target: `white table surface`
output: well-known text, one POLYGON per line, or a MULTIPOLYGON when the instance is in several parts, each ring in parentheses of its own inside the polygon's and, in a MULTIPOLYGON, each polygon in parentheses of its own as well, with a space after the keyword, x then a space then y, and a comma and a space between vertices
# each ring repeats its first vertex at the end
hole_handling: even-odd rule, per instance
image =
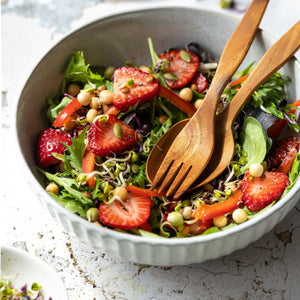
MULTIPOLYGON (((45 52, 66 34, 90 21, 117 11, 127 10, 134 7, 152 7, 163 2, 180 6, 181 1, 116 1, 78 0, 70 1, 50 0, 2 0, 2 119, 0 156, 1 160, 0 172, 1 176, 0 236, 2 245, 13 246, 25 249, 30 253, 39 257, 54 268, 65 283, 70 299, 221 299, 299 299, 300 291, 300 203, 292 210, 284 220, 262 238, 244 249, 225 257, 199 264, 179 267, 154 267, 119 261, 100 251, 96 251, 67 233, 43 209, 27 185, 14 158, 13 144, 11 140, 11 110, 17 101, 17 97, 25 79, 45 52)), ((277 37, 281 35, 300 18, 300 0, 271 0, 262 22, 261 27, 277 37)), ((220 11, 217 0, 200 0, 198 1, 185 1, 183 3, 220 11)), ((223 12, 240 18, 243 14, 222 9, 223 12)), ((300 59, 299 50, 296 56, 300 59)))

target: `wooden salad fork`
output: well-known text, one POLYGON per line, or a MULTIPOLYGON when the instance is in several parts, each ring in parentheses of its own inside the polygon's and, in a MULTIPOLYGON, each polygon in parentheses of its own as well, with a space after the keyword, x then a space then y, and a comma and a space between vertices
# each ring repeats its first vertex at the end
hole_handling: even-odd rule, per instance
POLYGON ((148 179, 152 182, 152 189, 157 188, 160 192, 166 190, 167 197, 174 193, 174 198, 177 198, 186 191, 199 176, 205 168, 209 161, 214 149, 215 133, 215 114, 217 105, 224 89, 243 60, 249 49, 269 0, 253 0, 248 9, 227 43, 220 58, 217 69, 203 103, 190 120, 186 123, 182 122, 185 126, 178 132, 179 126, 170 128, 162 138, 163 143, 158 142, 149 155, 146 166, 146 171, 148 179), (165 151, 160 146, 164 146, 169 151, 165 151), (154 169, 156 176, 152 177, 154 169))
POLYGON ((262 84, 273 74, 285 64, 300 47, 300 20, 295 25, 280 38, 265 54, 231 101, 222 112, 216 116, 216 124, 217 128, 215 134, 215 147, 212 157, 204 171, 194 183, 191 188, 197 188, 202 185, 211 181, 224 171, 232 159, 234 152, 234 141, 232 128, 235 120, 241 109, 246 102, 257 88, 262 84))

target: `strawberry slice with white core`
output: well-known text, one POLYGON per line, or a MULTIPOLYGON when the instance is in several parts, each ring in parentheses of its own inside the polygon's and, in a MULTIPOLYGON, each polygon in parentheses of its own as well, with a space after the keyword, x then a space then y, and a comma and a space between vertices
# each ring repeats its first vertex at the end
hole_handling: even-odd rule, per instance
POLYGON ((72 145, 71 136, 58 129, 48 128, 43 130, 40 134, 38 139, 37 150, 37 158, 39 166, 43 168, 52 165, 59 163, 60 161, 51 154, 53 153, 64 154, 66 147, 61 143, 63 142, 69 145, 72 145))
POLYGON ((133 149, 137 142, 137 137, 135 131, 129 126, 120 120, 118 118, 116 115, 109 114, 105 115, 94 123, 90 125, 88 132, 88 149, 97 155, 101 157, 110 156, 110 155, 123 153, 125 151, 133 149))
POLYGON ((249 172, 246 173, 242 182, 241 188, 242 192, 242 200, 245 204, 249 210, 255 211, 263 208, 279 198, 283 193, 285 189, 289 183, 289 180, 286 174, 279 172, 269 172, 265 171, 262 176, 256 177, 250 176, 249 172))
POLYGON ((139 105, 147 101, 152 99, 158 95, 159 88, 159 84, 157 79, 153 75, 132 67, 122 67, 117 69, 116 69, 113 76, 114 80, 114 88, 113 103, 115 107, 119 110, 124 111, 137 104, 139 105))
POLYGON ((167 83, 170 88, 177 89, 181 88, 187 85, 192 79, 196 73, 197 69, 199 65, 199 60, 198 56, 193 53, 189 51, 181 50, 169 50, 159 55, 159 59, 168 59, 170 66, 164 70, 165 78, 167 83), (175 75, 174 80, 167 80, 167 72, 171 75, 175 75))
POLYGON ((145 196, 137 195, 133 193, 128 193, 127 199, 122 202, 116 200, 110 204, 102 203, 99 208, 99 221, 104 224, 111 227, 121 229, 132 229, 137 228, 147 221, 150 215, 151 201, 149 196, 145 196))

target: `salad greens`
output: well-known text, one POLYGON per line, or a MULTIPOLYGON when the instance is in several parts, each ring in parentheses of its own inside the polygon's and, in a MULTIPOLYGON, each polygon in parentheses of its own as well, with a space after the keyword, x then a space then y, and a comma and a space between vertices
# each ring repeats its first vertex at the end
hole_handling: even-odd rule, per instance
MULTIPOLYGON (((82 106, 78 111, 74 112, 76 124, 73 130, 60 129, 72 135, 71 144, 64 143, 65 152, 51 154, 61 163, 39 170, 45 175, 46 185, 53 182, 58 186, 59 192, 48 191, 55 201, 69 210, 86 219, 91 210, 116 206, 119 202, 124 211, 130 211, 125 201, 114 194, 117 187, 126 187, 131 193, 130 187, 139 187, 135 191, 140 196, 151 198, 151 209, 145 225, 130 229, 115 227, 96 218, 92 218, 98 225, 110 227, 138 235, 157 238, 172 237, 181 237, 212 233, 227 229, 238 224, 232 216, 232 211, 239 206, 237 201, 230 210, 220 214, 226 221, 222 227, 214 217, 207 219, 198 219, 194 213, 200 208, 229 202, 240 188, 245 174, 251 165, 256 164, 266 167, 266 160, 273 141, 267 135, 265 130, 255 117, 246 114, 248 108, 260 110, 279 119, 284 119, 293 130, 299 131, 294 109, 286 100, 285 89, 290 80, 288 77, 277 72, 255 91, 237 119, 234 131, 235 143, 235 153, 231 163, 222 175, 198 190, 190 193, 178 201, 161 195, 149 192, 151 187, 145 172, 147 158, 154 145, 172 125, 186 118, 186 114, 164 97, 156 94, 152 100, 141 104, 137 103, 124 111, 117 111, 118 118, 126 125, 134 128, 138 141, 134 148, 124 152, 103 157, 95 155, 93 170, 89 172, 83 172, 83 162, 86 154, 89 150, 88 141, 91 137, 91 129, 97 122, 108 126, 105 110, 110 109, 113 105, 102 104, 97 108, 82 106), (97 115, 93 122, 88 121, 88 112, 95 108, 97 115), (89 184, 90 179, 95 179, 93 187, 89 184), (163 115, 164 121, 160 121, 163 115)), ((97 68, 104 72, 99 75, 85 60, 83 52, 77 51, 72 56, 64 74, 65 76, 60 91, 54 99, 47 99, 47 117, 51 125, 76 98, 68 93, 68 85, 75 84, 83 91, 92 95, 92 99, 98 99, 102 89, 113 92, 116 86, 105 75, 105 67, 97 68)), ((169 89, 169 82, 181 77, 172 73, 175 62, 156 54, 152 40, 148 39, 152 65, 147 67, 162 87, 169 89), (172 79, 167 73, 173 74, 172 79)), ((190 43, 197 49, 200 60, 197 72, 205 76, 209 86, 217 65, 216 61, 196 44, 190 43), (206 62, 203 57, 209 58, 206 62)), ((300 157, 298 153, 289 172, 289 185, 285 190, 285 194, 294 184, 300 172, 300 157)), ((223 107, 229 104, 242 82, 237 85, 227 86, 220 101, 220 113, 223 107)), ((247 220, 272 206, 277 201, 272 201, 262 209, 253 211, 245 206, 241 206, 247 220)), ((192 53, 187 45, 180 53, 182 59, 189 64, 192 53)), ((204 98, 206 91, 194 88, 192 103, 204 98)), ((250 73, 254 63, 235 76, 242 77, 250 73)), ((127 84, 126 88, 133 86, 136 80, 132 78, 127 84)), ((130 65, 137 69, 142 67, 131 62, 130 65)), ((173 89, 173 93, 178 94, 179 90, 173 89)))
POLYGON ((264 160, 267 153, 271 146, 272 140, 266 136, 266 134, 260 124, 256 119, 252 117, 248 117, 245 121, 242 128, 240 138, 240 142, 242 149, 246 151, 247 154, 246 159, 247 163, 241 168, 241 172, 244 174, 251 164, 256 163, 262 163, 264 160))
MULTIPOLYGON (((43 296, 42 291, 42 287, 37 283, 32 283, 31 288, 32 289, 28 289, 28 288, 27 284, 26 284, 20 288, 15 287, 10 280, 4 279, 0 279, 0 299, 3 300, 41 300, 45 299, 43 296)), ((53 299, 49 298, 49 300, 53 299)))

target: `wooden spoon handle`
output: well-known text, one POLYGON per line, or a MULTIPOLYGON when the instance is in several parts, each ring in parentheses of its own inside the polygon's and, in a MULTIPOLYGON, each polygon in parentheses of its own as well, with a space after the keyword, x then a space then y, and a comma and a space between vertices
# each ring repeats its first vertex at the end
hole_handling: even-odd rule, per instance
POLYGON ((253 92, 288 61, 297 50, 300 46, 300 20, 295 25, 280 38, 264 55, 255 68, 250 74, 248 78, 242 86, 226 108, 228 109, 227 120, 227 125, 231 127, 232 124, 236 118, 240 110, 253 93, 253 92))
MULTIPOLYGON (((270 0, 253 0, 246 12, 228 41, 221 55, 215 75, 208 91, 206 95, 205 100, 202 106, 207 105, 209 110, 211 113, 211 118, 214 118, 216 108, 220 98, 226 86, 229 82, 246 55, 255 36, 256 32, 268 3, 270 0)), ((195 116, 200 111, 199 109, 194 115, 195 116)))

